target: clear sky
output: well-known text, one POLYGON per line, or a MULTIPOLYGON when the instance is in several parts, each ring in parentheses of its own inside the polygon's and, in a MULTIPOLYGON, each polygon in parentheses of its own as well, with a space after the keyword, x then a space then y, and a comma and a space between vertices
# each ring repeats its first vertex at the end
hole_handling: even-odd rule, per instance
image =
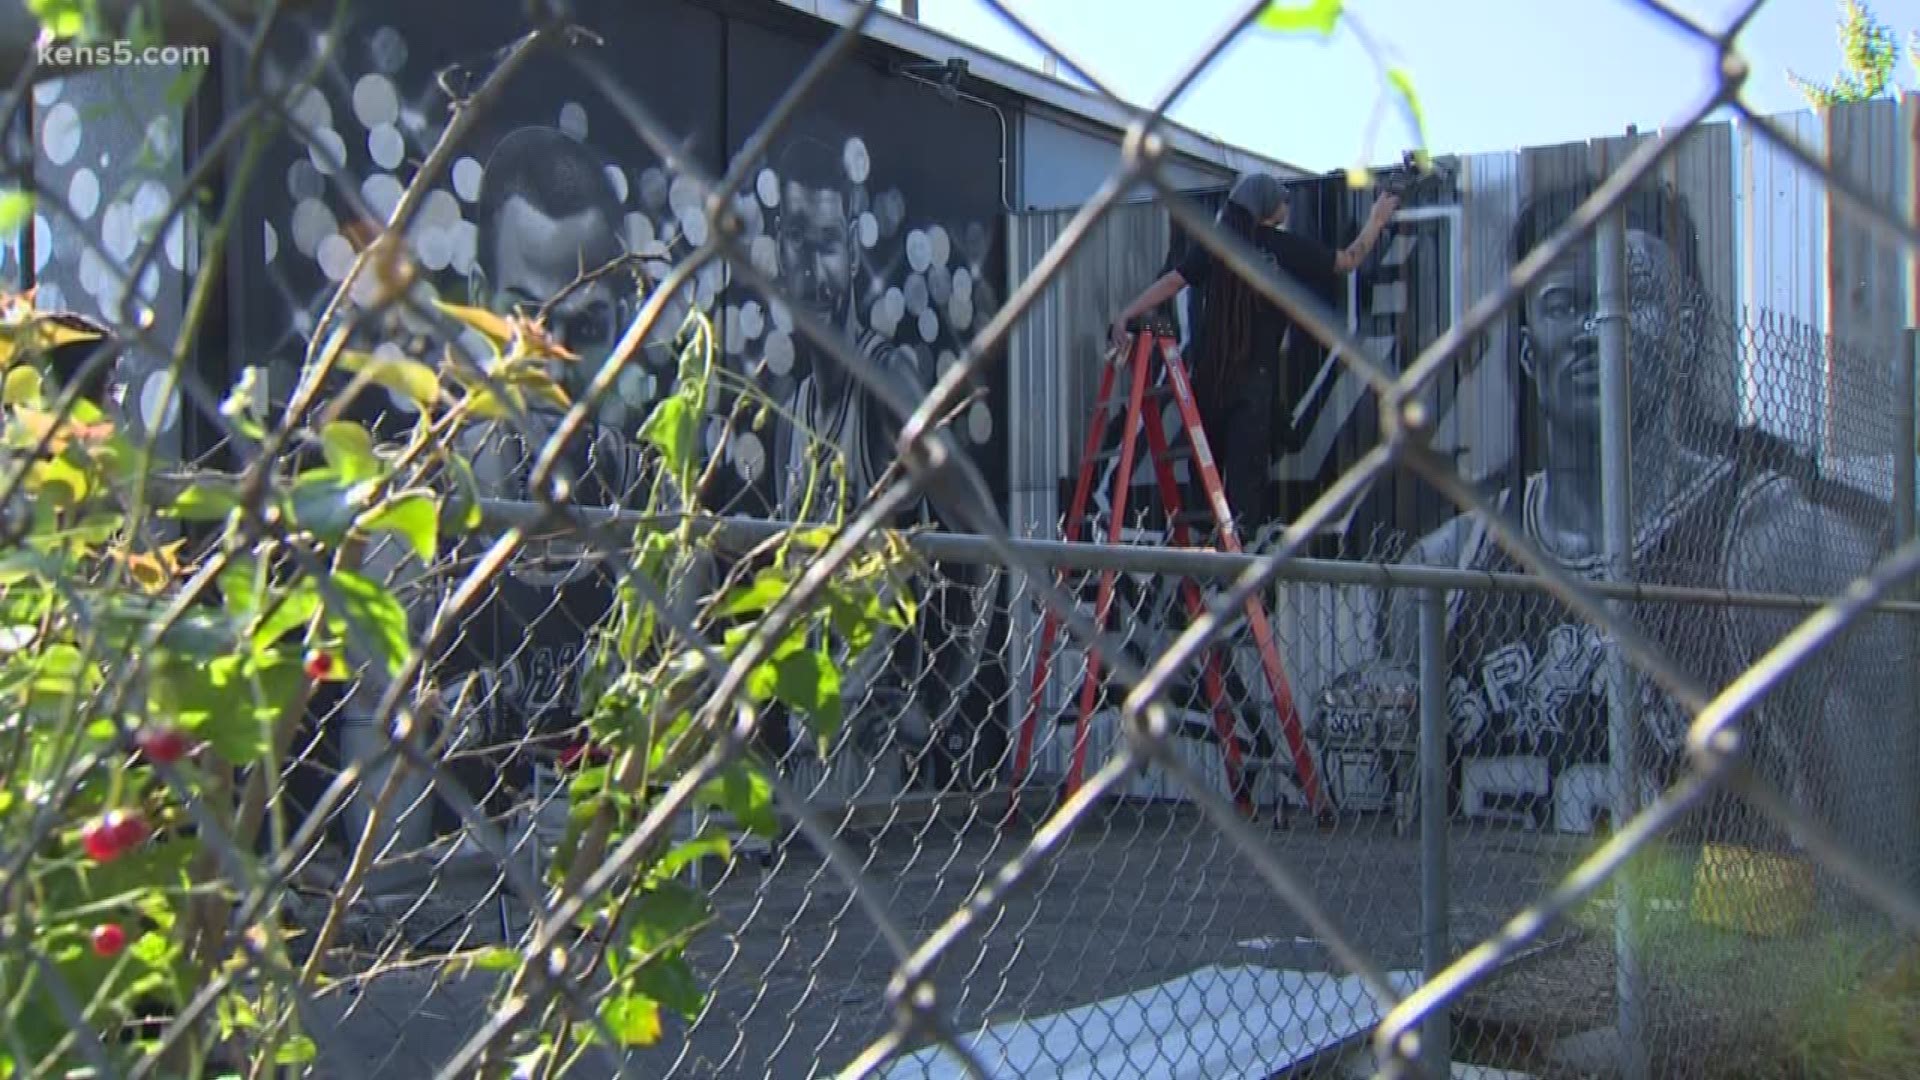
MULTIPOLYGON (((1636 0, 1347 0, 1367 34, 1412 75, 1427 114, 1431 149, 1441 154, 1510 149, 1620 133, 1631 123, 1649 131, 1681 116, 1710 92, 1717 74, 1713 54, 1636 0)), ((1386 113, 1368 151, 1365 131, 1383 83, 1374 60, 1353 29, 1343 26, 1331 40, 1250 31, 1213 65, 1171 111, 1176 120, 1221 139, 1315 171, 1396 161, 1414 138, 1397 110, 1386 113)), ((1243 0, 1003 0, 1095 76, 1137 105, 1156 100, 1211 37, 1243 8, 1243 0)), ((1834 0, 1767 0, 1740 40, 1752 68, 1746 99, 1766 114, 1807 107, 1787 78, 1788 69, 1824 81, 1840 68, 1834 0)), ((926 24, 1010 59, 1039 68, 1042 54, 981 0, 920 0, 920 16, 926 24)), ((1724 25, 1746 0, 1675 0, 1676 7, 1714 26, 1724 25)), ((1879 0, 1869 6, 1905 38, 1920 22, 1910 0, 1879 0)), ((1913 88, 1911 66, 1902 61, 1901 85, 1913 88)))

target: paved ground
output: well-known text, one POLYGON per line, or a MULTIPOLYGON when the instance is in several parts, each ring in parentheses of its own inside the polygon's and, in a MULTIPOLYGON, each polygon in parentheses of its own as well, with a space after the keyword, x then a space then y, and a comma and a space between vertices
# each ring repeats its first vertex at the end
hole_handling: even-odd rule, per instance
MULTIPOLYGON (((1040 1015, 1153 985, 1211 963, 1338 971, 1326 948, 1210 826, 1185 807, 1127 805, 1083 824, 1061 855, 947 956, 936 975, 941 999, 965 1029, 989 1022, 1040 1015)), ((885 989, 894 959, 842 880, 810 848, 789 846, 766 868, 739 861, 713 883, 721 923, 693 951, 694 966, 715 990, 710 1009, 690 1031, 670 1024, 661 1048, 634 1056, 635 1076, 795 1078, 834 1074, 888 1027, 885 989)), ((1361 820, 1327 833, 1305 822, 1267 834, 1273 851, 1302 874, 1360 947, 1385 968, 1419 968, 1420 885, 1417 841, 1361 820)), ((321 1037, 328 1074, 346 1079, 430 1076, 484 1020, 489 984, 484 975, 455 980, 425 969, 389 975, 329 1003, 340 1028, 321 1037)), ((962 832, 934 823, 849 837, 887 909, 910 942, 922 941, 1025 841, 978 827, 962 832)), ((1589 841, 1509 832, 1461 832, 1451 840, 1452 935, 1458 950, 1483 938, 1557 876, 1589 841)), ((1569 1030, 1606 1020, 1612 971, 1574 941, 1541 961, 1560 965, 1552 985, 1525 988, 1569 1030)), ((406 933, 418 937, 447 917, 444 901, 407 919, 406 933)), ((462 928, 479 937, 498 938, 497 906, 491 905, 462 928)), ((604 1057, 575 1070, 576 1077, 615 1074, 604 1057)), ((474 898, 478 884, 441 890, 474 898)))

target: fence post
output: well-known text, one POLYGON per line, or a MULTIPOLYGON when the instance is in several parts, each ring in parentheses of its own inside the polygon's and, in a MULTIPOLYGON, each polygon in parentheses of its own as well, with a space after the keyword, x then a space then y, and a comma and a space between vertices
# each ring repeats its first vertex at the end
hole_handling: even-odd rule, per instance
MULTIPOLYGON (((1450 960, 1450 903, 1448 875, 1447 796, 1448 774, 1445 618, 1447 592, 1431 588, 1421 590, 1419 610, 1419 709, 1418 780, 1420 823, 1423 964, 1425 979, 1435 978, 1450 960)), ((1425 1071, 1429 1077, 1444 1078, 1451 1074, 1451 1038, 1449 1012, 1442 1007, 1424 1021, 1420 1040, 1425 1071)))
POLYGON ((1920 404, 1915 401, 1918 392, 1916 367, 1920 367, 1920 325, 1906 329, 1906 347, 1895 357, 1894 388, 1896 411, 1896 445, 1893 451, 1893 474, 1894 490, 1892 502, 1893 546, 1897 547, 1914 538, 1916 523, 1916 488, 1920 483, 1916 478, 1916 454, 1920 454, 1920 404))
MULTIPOLYGON (((1896 414, 1893 454, 1892 535, 1890 548, 1897 549, 1916 536, 1916 488, 1920 488, 1920 478, 1915 477, 1920 453, 1920 385, 1920 324, 1906 329, 1905 348, 1897 351, 1893 377, 1896 414)), ((1920 653, 1920 624, 1913 615, 1900 616, 1902 654, 1910 658, 1920 653)), ((1908 694, 1908 723, 1920 722, 1920 673, 1909 663, 1907 676, 1908 694)), ((1903 878, 1909 882, 1920 880, 1920 872, 1914 868, 1919 853, 1908 851, 1897 856, 1903 878)), ((1910 580, 1900 592, 1910 600, 1919 591, 1910 580)), ((1920 818, 1920 801, 1908 800, 1908 813, 1920 818)), ((1915 310, 1915 321, 1920 323, 1920 310, 1915 310)), ((1920 761, 1912 765, 1920 770, 1920 761)))
MULTIPOLYGON (((1600 222, 1596 246, 1596 320, 1599 338, 1602 501, 1604 544, 1610 579, 1624 582, 1632 577, 1631 401, 1624 210, 1616 206, 1600 222)), ((1638 893, 1631 863, 1614 875, 1617 1027, 1621 1048, 1620 1063, 1623 1080, 1646 1080, 1649 1074, 1644 1035, 1644 986, 1637 947, 1638 893)), ((1618 647, 1608 650, 1608 738, 1612 793, 1610 816, 1614 830, 1622 828, 1637 812, 1638 773, 1634 753, 1638 680, 1618 647)), ((1632 609, 1622 601, 1613 602, 1623 621, 1632 609)))

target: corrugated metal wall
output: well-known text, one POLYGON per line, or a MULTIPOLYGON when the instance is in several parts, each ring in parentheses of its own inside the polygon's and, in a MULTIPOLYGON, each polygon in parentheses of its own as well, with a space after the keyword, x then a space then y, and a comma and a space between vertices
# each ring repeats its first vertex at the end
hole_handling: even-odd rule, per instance
MULTIPOLYGON (((1703 125, 1685 135, 1656 173, 1679 193, 1693 221, 1700 287, 1722 320, 1740 319, 1775 347, 1748 347, 1713 369, 1695 372, 1696 407, 1706 415, 1764 427, 1832 460, 1888 455, 1886 427, 1865 418, 1885 415, 1883 363, 1901 347, 1916 287, 1900 248, 1831 198, 1824 181, 1741 123, 1703 125), (1804 356, 1845 356, 1852 370, 1807 368, 1804 356), (1833 348, 1791 348, 1793 340, 1827 339, 1833 348)), ((1023 402, 1012 465, 1016 520, 1033 529, 1055 521, 1058 486, 1068 479, 1097 378, 1098 340, 1111 313, 1159 271, 1169 236, 1164 212, 1153 206, 1130 206, 1102 224, 1015 340, 1015 400, 1023 402)), ((1420 325, 1389 329, 1386 363, 1400 369, 1456 312, 1503 285, 1517 260, 1512 232, 1523 199, 1563 180, 1606 175, 1659 132, 1648 132, 1456 159, 1452 190, 1432 203, 1458 208, 1450 259, 1421 247, 1414 259, 1420 325)), ((1521 371, 1512 320, 1503 320, 1457 365, 1439 395, 1440 445, 1454 448, 1463 471, 1478 478, 1502 475, 1525 459, 1536 407, 1521 371)), ((1905 99, 1779 116, 1773 122, 1819 155, 1829 157, 1864 191, 1881 200, 1916 189, 1915 127, 1920 94, 1905 99)), ((1368 447, 1343 430, 1364 418, 1330 404, 1314 422, 1325 427, 1296 461, 1282 460, 1277 471, 1283 482, 1340 472, 1368 447)), ((1012 281, 1021 281, 1071 219, 1073 210, 1022 213, 1013 225, 1012 281)), ((1315 205, 1310 226, 1331 244, 1344 243, 1371 195, 1358 195, 1353 215, 1315 205)), ((1371 290, 1370 316, 1411 308, 1403 282, 1371 290)), ((1418 530, 1422 522, 1356 522, 1354 530, 1390 525, 1418 530)), ((1408 256, 1385 244, 1378 262, 1408 256)), ((1384 497, 1375 515, 1389 514, 1393 499, 1384 497)))
MULTIPOLYGON (((1020 208, 1027 210, 1071 209, 1084 204, 1120 166, 1120 140, 1116 135, 1062 119, 1038 107, 1030 106, 1022 115, 1019 151, 1023 163, 1020 208)), ((1176 189, 1185 190, 1222 185, 1234 179, 1232 169, 1172 156, 1162 162, 1163 175, 1176 189)), ((1154 190, 1144 182, 1126 194, 1126 198, 1148 198, 1154 190)))
MULTIPOLYGON (((1106 326, 1118 310, 1160 273, 1168 245, 1168 215, 1156 204, 1132 204, 1116 209, 1100 221, 1017 329, 1013 340, 1011 399, 1020 404, 1011 411, 1013 527, 1039 535, 1050 535, 1058 518, 1058 487, 1076 463, 1097 388, 1106 326)), ((1073 211, 1049 211, 1018 215, 1011 231, 1011 282, 1018 288, 1072 222, 1073 211)))
MULTIPOLYGON (((1820 174, 1804 168, 1742 123, 1704 125, 1685 135, 1655 174, 1676 191, 1691 220, 1698 291, 1720 327, 1743 327, 1739 348, 1701 351, 1693 378, 1692 417, 1760 426, 1813 452, 1833 476, 1889 493, 1894 440, 1886 378, 1904 350, 1902 330, 1920 321, 1920 275, 1898 245, 1839 205, 1820 174)), ((1013 522, 1029 535, 1057 536, 1062 487, 1071 482, 1098 378, 1103 329, 1115 310, 1161 270, 1170 235, 1164 210, 1146 205, 1127 207, 1103 221, 1016 334, 1013 349, 1013 522)), ((1389 367, 1401 370, 1461 310, 1504 285, 1517 261, 1513 231, 1524 201, 1563 181, 1608 175, 1657 131, 1450 160, 1454 179, 1444 192, 1417 201, 1450 223, 1407 251, 1388 243, 1361 279, 1366 334, 1382 335, 1389 367)), ((1441 445, 1455 448, 1463 472, 1506 484, 1534 469, 1540 405, 1519 361, 1516 323, 1504 319, 1440 381, 1441 445)), ((1903 99, 1778 117, 1773 122, 1876 198, 1920 202, 1920 94, 1903 99)), ((1271 598, 1296 696, 1309 704, 1333 674, 1375 657, 1373 601, 1364 591, 1292 585, 1271 598)), ((1373 496, 1341 549, 1350 555, 1381 546, 1359 530, 1422 535, 1437 509, 1383 490, 1373 496)), ((1024 281, 1071 221, 1072 210, 1018 214, 1010 234, 1011 281, 1024 281)), ((1372 195, 1329 194, 1323 181, 1308 181, 1314 203, 1300 225, 1333 245, 1348 240, 1372 195)), ((1324 466, 1336 475, 1371 444, 1344 430, 1312 444, 1331 447, 1324 466)), ((1062 709, 1082 660, 1071 652, 1055 662, 1052 707, 1062 709)), ((1035 762, 1042 775, 1063 764, 1068 729, 1035 762)), ((1321 421, 1346 427, 1357 422, 1329 407, 1321 421)))

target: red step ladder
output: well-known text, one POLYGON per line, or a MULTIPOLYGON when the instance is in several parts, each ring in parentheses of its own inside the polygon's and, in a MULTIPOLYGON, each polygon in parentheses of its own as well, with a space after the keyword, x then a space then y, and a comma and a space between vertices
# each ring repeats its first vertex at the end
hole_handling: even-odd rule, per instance
MULTIPOLYGON (((1219 475, 1200 418, 1187 370, 1171 331, 1163 325, 1135 326, 1124 365, 1104 364, 1074 495, 1064 528, 1066 542, 1080 542, 1098 465, 1115 454, 1103 448, 1114 404, 1116 375, 1123 365, 1131 378, 1107 532, 1107 543, 1120 543, 1142 420, 1175 547, 1191 547, 1180 487, 1173 468, 1174 456, 1159 408, 1142 409, 1147 399, 1173 396, 1191 441, 1191 460, 1197 468, 1225 551, 1241 551, 1219 475), (1163 387, 1151 379, 1156 361, 1167 376, 1163 387)), ((1265 605, 1256 595, 1246 602, 1246 614, 1260 653, 1263 671, 1302 792, 1313 813, 1329 811, 1274 639, 1265 605)), ((1222 748, 1228 788, 1244 816, 1255 814, 1247 785, 1242 785, 1243 765, 1225 681, 1227 657, 1217 645, 1205 649, 1204 686, 1222 748)), ((1029 703, 1018 735, 1009 822, 1020 805, 1061 620, 1052 610, 1045 617, 1029 703)), ((1082 783, 1090 720, 1101 685, 1101 660, 1097 650, 1089 651, 1065 793, 1070 798, 1082 783)), ((1102 571, 1094 625, 1106 630, 1114 595, 1116 571, 1102 571)), ((1198 618, 1206 607, 1197 581, 1186 577, 1181 590, 1190 617, 1198 618)))

